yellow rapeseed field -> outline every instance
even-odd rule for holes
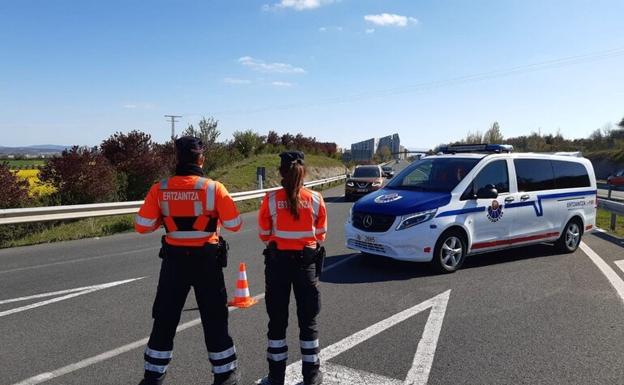
[[[29,194],[32,196],[46,196],[51,194],[56,191],[54,187],[48,184],[41,182],[38,177],[39,173],[39,170],[33,169],[29,169],[27,170],[20,170],[16,171],[16,175],[20,178],[28,181],[29,185]]]

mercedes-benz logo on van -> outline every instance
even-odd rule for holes
[[[366,215],[363,219],[363,225],[365,228],[369,228],[371,227],[373,223],[373,219],[371,215]]]

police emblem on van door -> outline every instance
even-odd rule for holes
[[[496,222],[500,220],[502,218],[503,214],[502,206],[497,200],[493,200],[491,204],[487,209],[487,215],[488,219],[492,222]]]
[[[391,193],[393,194],[387,194],[376,197],[374,201],[379,204],[380,203],[387,203],[392,202],[398,200],[402,198],[403,197],[396,193]]]

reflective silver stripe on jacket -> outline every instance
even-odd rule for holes
[[[137,214],[134,219],[136,224],[147,227],[153,227],[155,224],[157,220],[155,219],[151,219],[144,217],[141,216]]]
[[[148,362],[145,362],[144,367],[144,369],[148,371],[155,372],[162,374],[166,372],[168,365],[155,365]]]
[[[215,209],[215,198],[216,184],[214,181],[210,181],[207,188],[206,195],[206,207],[207,211],[214,211]]]
[[[164,179],[162,179],[160,183],[160,188],[161,190],[165,190],[168,189],[168,179],[166,178]]]
[[[316,192],[312,191],[312,203],[313,215],[315,223],[318,219],[319,211],[320,211],[321,199],[320,194]]]
[[[203,188],[203,187],[207,181],[207,179],[202,177],[199,177],[196,182],[194,188],[196,190],[202,190]]]
[[[169,203],[166,201],[161,201],[159,202],[161,213],[164,216],[170,216]]]
[[[326,228],[318,228],[315,230],[315,234],[318,235],[323,234],[327,232]]]
[[[198,216],[202,215],[203,211],[203,206],[201,201],[195,201],[193,202],[194,206],[194,216]]]
[[[314,349],[319,347],[319,341],[317,338],[316,340],[308,341],[306,341],[300,340],[300,347],[303,349]]]
[[[315,230],[307,231],[290,231],[276,230],[273,234],[277,237],[285,239],[298,239],[311,237],[315,237]]]
[[[284,353],[267,353],[267,358],[272,361],[283,361],[287,359],[288,357],[288,353],[286,352]]]
[[[268,193],[269,213],[270,211],[272,226],[272,232],[274,235],[276,231],[277,221],[277,208],[276,197],[276,193],[277,192],[273,191]]]
[[[222,365],[218,366],[213,366],[213,373],[218,374],[224,373],[235,370],[237,366],[237,361],[234,361],[227,364]]]
[[[150,349],[148,346],[145,350],[145,354],[150,357],[157,359],[171,359],[172,357],[172,351],[161,351]]]
[[[270,340],[269,338],[268,343],[268,347],[271,348],[280,348],[288,346],[285,339],[279,340]]]
[[[260,230],[259,233],[261,235],[271,235],[272,233],[272,231],[270,230]]]
[[[209,359],[214,360],[219,360],[227,358],[232,356],[236,353],[236,349],[233,345],[232,347],[228,349],[221,352],[209,352]]]
[[[318,361],[318,355],[316,354],[312,354],[314,355],[302,355],[302,361],[305,362],[314,363]]]
[[[222,222],[223,226],[227,227],[228,228],[232,228],[236,227],[240,225],[242,221],[239,215],[236,218]]]
[[[215,234],[214,232],[194,231],[173,231],[166,234],[168,238],[169,237],[175,239],[197,239],[209,237],[213,236]]]

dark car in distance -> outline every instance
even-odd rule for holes
[[[382,169],[384,177],[388,178],[392,178],[394,175],[394,171],[392,167],[390,166],[382,166]]]
[[[383,171],[381,167],[377,165],[361,165],[356,167],[352,175],[347,178],[345,189],[345,199],[350,200],[378,190],[383,186]]]

